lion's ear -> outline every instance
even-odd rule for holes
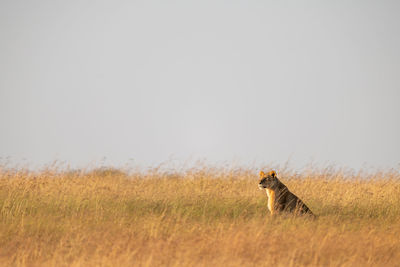
[[[266,174],[262,171],[260,171],[259,175],[262,179],[265,175]]]
[[[273,170],[269,172],[269,174],[270,176],[275,178],[276,176],[276,172]]]

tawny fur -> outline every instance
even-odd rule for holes
[[[288,190],[288,188],[278,179],[275,171],[271,171],[266,175],[262,170],[260,173],[259,189],[265,189],[268,197],[268,208],[271,214],[272,215],[283,211],[293,213],[298,215],[303,214],[307,214],[315,216],[307,206],[298,197]]]

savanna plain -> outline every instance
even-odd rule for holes
[[[298,172],[287,169],[277,169],[279,178],[288,188],[305,202],[319,218],[295,217],[285,214],[271,217],[267,209],[267,198],[265,192],[258,189],[257,171],[244,168],[220,168],[202,166],[182,171],[163,171],[156,169],[127,173],[121,170],[109,168],[96,169],[89,171],[64,171],[48,169],[40,171],[32,171],[0,168],[0,266],[268,266],[400,266],[400,173],[396,170],[365,172],[348,171],[333,167],[308,169]]]

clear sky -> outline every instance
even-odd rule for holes
[[[238,162],[283,163],[288,160],[298,167],[310,162],[329,163],[356,168],[365,165],[398,167],[400,160],[400,1],[249,1],[163,1],[96,1],[74,0],[70,1],[38,0],[34,1],[0,0],[0,157],[39,165],[58,159],[81,167],[106,157],[109,163],[119,165],[133,160],[136,164],[153,165],[173,158],[178,161],[200,158],[213,162]]]

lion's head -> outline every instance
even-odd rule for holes
[[[262,171],[260,171],[259,177],[260,175],[259,185],[258,185],[260,190],[266,189],[272,189],[278,184],[278,180],[276,176],[276,172],[272,170],[267,174],[266,174]]]

